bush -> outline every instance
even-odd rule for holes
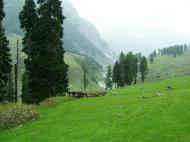
[[[22,105],[13,104],[9,104],[7,105],[6,105],[2,107],[0,107],[0,129],[2,129],[14,127],[18,126],[25,122],[38,119],[39,118],[39,114],[35,111],[34,111],[32,106]]]
[[[74,100],[76,98],[70,97],[56,97],[52,98],[49,98],[45,100],[40,103],[40,106],[53,106],[66,102]]]
[[[53,106],[59,104],[59,101],[55,98],[47,98],[47,99],[41,102],[40,105],[43,106]]]

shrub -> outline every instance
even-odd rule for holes
[[[74,100],[76,98],[70,97],[55,97],[53,98],[48,98],[40,103],[41,106],[53,106],[66,102]]]
[[[40,105],[43,106],[53,106],[59,104],[59,101],[55,98],[47,98],[47,99],[41,102]]]
[[[2,129],[14,127],[18,126],[25,122],[38,119],[39,118],[39,114],[35,111],[34,111],[32,106],[23,105],[13,104],[10,104],[6,105],[0,108],[0,129]]]

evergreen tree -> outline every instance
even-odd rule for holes
[[[30,67],[31,63],[35,58],[35,50],[33,50],[34,46],[35,46],[34,33],[36,26],[36,25],[38,18],[36,9],[36,5],[34,1],[35,0],[26,0],[22,10],[19,16],[21,30],[22,28],[25,33],[25,36],[24,36],[22,44],[23,44],[23,50],[22,50],[27,56],[27,57],[24,62],[25,64],[25,68],[26,70],[24,74],[23,73],[23,77],[22,84],[23,82],[22,89],[22,98],[23,102],[27,103],[31,103],[32,101],[32,96],[30,96],[30,89],[32,89],[30,77],[31,79],[33,76],[32,72],[31,74],[31,69]]]
[[[135,56],[133,57],[134,59],[133,58],[134,62],[133,60],[134,63],[133,67],[134,65],[133,73],[134,71],[134,84],[137,84],[137,80],[138,68],[138,60]]]
[[[37,99],[38,102],[43,100],[46,98],[51,97],[57,95],[61,95],[66,94],[64,93],[68,91],[68,65],[65,64],[64,59],[64,54],[65,52],[63,48],[63,22],[65,18],[63,15],[62,10],[63,10],[61,6],[62,2],[59,0],[38,0],[39,7],[38,10],[39,18],[37,24],[37,29],[36,36],[35,40],[37,44],[37,48],[36,50],[37,52],[36,57],[33,63],[32,64],[32,73],[35,74],[34,78],[32,82],[32,85],[34,89],[32,92]]]
[[[88,86],[87,73],[87,68],[84,62],[82,66],[83,72],[83,86],[85,91],[87,87]]]
[[[5,35],[5,33],[4,29],[2,25],[2,21],[5,16],[4,9],[4,4],[3,0],[0,0],[0,101],[2,101],[4,97],[4,96],[7,92],[6,87],[7,83],[9,80],[9,75],[11,72],[11,58],[10,51],[9,46],[8,48],[9,43]]]
[[[125,54],[122,52],[121,51],[119,58],[120,71],[120,75],[119,86],[121,87],[125,85]]]
[[[158,56],[161,56],[161,49],[158,49]]]
[[[9,73],[8,79],[9,77],[6,88],[7,92],[5,98],[6,101],[11,101],[12,102],[16,100],[18,98],[15,98],[14,84],[13,81],[13,74],[11,73]]]
[[[143,83],[148,72],[148,68],[147,61],[146,57],[143,57],[141,60],[140,65],[141,79]]]
[[[110,64],[107,69],[106,80],[106,89],[112,89],[112,72]]]
[[[156,50],[154,50],[153,55],[154,59],[157,55]]]
[[[185,53],[188,49],[187,44],[184,44],[184,51]]]
[[[149,59],[150,63],[152,64],[154,62],[154,58],[153,54],[150,54]]]
[[[142,57],[142,54],[141,53],[137,53],[136,55],[135,53],[135,56],[138,62],[140,62]]]
[[[116,61],[113,68],[113,82],[116,83],[117,87],[121,86],[120,81],[121,80],[120,76],[121,78],[120,73],[120,65],[118,61]]]
[[[129,52],[126,56],[125,61],[125,65],[124,63],[125,69],[125,82],[127,85],[131,85],[133,81],[135,72],[134,69],[135,69],[134,66],[134,58],[132,52]]]
[[[34,27],[29,37],[33,43],[29,42],[31,45],[27,47],[29,55],[29,65],[28,69],[29,71],[29,75],[26,74],[26,77],[29,83],[28,87],[29,93],[29,103],[38,103],[49,97],[52,97],[57,95],[61,95],[68,91],[68,80],[67,75],[68,69],[68,65],[65,64],[64,60],[64,54],[65,52],[63,48],[63,27],[62,27],[64,19],[65,18],[62,13],[61,0],[38,0],[37,2],[39,6],[37,10],[37,19],[34,23]],[[36,10],[30,10],[34,12]],[[25,30],[27,26],[24,26]],[[20,19],[22,20],[24,21],[21,17]],[[27,24],[30,26],[32,24]],[[29,14],[24,14],[27,15]],[[22,21],[21,24],[22,26]],[[27,89],[22,89],[25,90]]]
[[[134,56],[132,52],[130,52],[126,55],[125,62],[125,81],[126,85],[131,85],[134,80],[134,83],[136,83],[137,76],[138,70],[138,61],[135,55]]]

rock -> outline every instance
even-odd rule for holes
[[[120,114],[117,114],[117,117],[122,117],[124,115]]]
[[[162,94],[158,93],[157,93],[152,96],[156,97],[163,96]]]

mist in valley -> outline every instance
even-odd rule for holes
[[[190,43],[190,31],[189,24],[190,26],[190,21],[188,17],[190,12],[189,5],[190,5],[190,1],[186,0],[136,0],[97,0],[70,0],[78,12],[80,16],[92,22],[97,28],[101,34],[102,38],[107,42],[112,50],[118,54],[122,51],[126,52],[130,51],[137,52],[141,52],[146,55],[150,54],[153,50],[166,47],[173,45],[179,44]]]

